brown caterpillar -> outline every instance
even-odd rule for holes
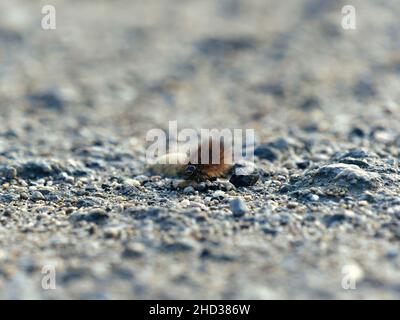
[[[184,170],[184,179],[199,183],[208,180],[214,180],[220,177],[225,177],[226,175],[232,167],[232,150],[230,147],[226,147],[223,140],[218,140],[210,138],[209,140],[200,143],[194,154],[190,156],[189,161]],[[217,143],[219,143],[219,153],[217,148],[215,148],[218,154],[214,159],[218,160],[213,162],[213,146]],[[202,161],[202,150],[206,150],[204,154],[208,153],[208,159]]]

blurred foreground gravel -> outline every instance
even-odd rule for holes
[[[315,0],[258,1],[254,0],[118,1],[52,1],[57,10],[57,31],[43,31],[40,26],[42,3],[38,1],[1,0],[0,8],[0,298],[24,299],[210,298],[241,299],[320,298],[325,299],[400,298],[400,155],[400,38],[400,1],[351,1],[357,10],[357,30],[347,31],[341,28],[341,8],[348,2]],[[178,190],[173,179],[153,175],[145,168],[146,132],[152,128],[168,129],[168,120],[177,120],[181,128],[254,128],[257,134],[257,165],[261,177],[253,187],[236,187],[225,181],[209,183],[201,190]],[[55,266],[57,290],[42,290],[42,269]],[[356,283],[356,289],[343,289],[350,283]]]

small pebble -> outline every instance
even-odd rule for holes
[[[31,199],[34,201],[46,200],[45,199],[45,198],[41,192],[37,191],[36,191],[32,193]]]
[[[189,187],[184,188],[183,192],[186,194],[193,194],[195,191],[193,187],[191,186],[187,186]]]
[[[181,201],[180,204],[182,207],[186,207],[190,205],[190,201],[187,199],[185,199]]]
[[[230,201],[230,207],[232,212],[234,216],[241,216],[245,215],[248,211],[248,209],[246,203],[240,198],[236,198]]]

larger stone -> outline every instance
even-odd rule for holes
[[[246,187],[254,185],[259,179],[260,177],[259,173],[257,169],[254,165],[250,163],[249,164],[245,163],[247,164],[237,164],[233,167],[232,172],[232,176],[231,176],[229,181],[236,187]]]
[[[322,185],[331,184],[346,188],[350,190],[353,189],[358,191],[363,190],[377,189],[381,183],[380,175],[374,172],[369,172],[362,169],[356,165],[347,164],[341,163],[336,163],[321,167],[314,175],[314,184]]]

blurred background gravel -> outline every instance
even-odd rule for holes
[[[112,299],[119,298],[344,298],[400,298],[400,259],[398,255],[400,235],[399,119],[400,115],[400,2],[393,0],[369,1],[287,0],[283,1],[249,0],[51,1],[57,11],[57,30],[46,31],[41,28],[41,8],[50,1],[2,0],[0,4],[0,264],[0,298],[68,298]],[[180,128],[252,128],[256,130],[260,156],[256,160],[262,176],[257,185],[247,188],[216,184],[206,191],[176,190],[171,180],[148,173],[144,157],[146,131],[152,128],[168,128],[168,120],[177,120]],[[348,3],[357,9],[357,30],[344,30],[341,26],[341,7]],[[45,264],[55,266],[57,273],[57,290],[42,290],[41,283]],[[343,276],[357,283],[357,290],[345,290],[342,286]]]

